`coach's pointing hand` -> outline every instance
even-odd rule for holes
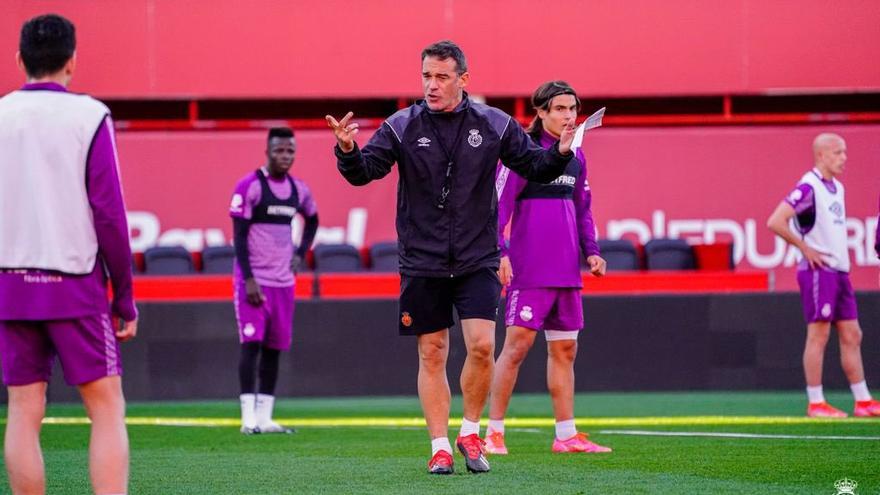
[[[348,124],[350,120],[353,116],[353,112],[348,112],[339,122],[332,115],[326,115],[325,118],[330,128],[332,128],[341,150],[346,153],[351,152],[354,148],[354,136],[359,132],[359,124],[355,123]]]

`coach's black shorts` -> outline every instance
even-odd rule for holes
[[[401,275],[401,292],[399,302],[399,335],[416,335],[430,333],[450,328],[453,324],[453,308],[457,311],[460,319],[477,318],[495,321],[497,315],[501,286],[496,271],[491,268],[482,268],[474,272],[460,277],[443,278],[420,277]]]

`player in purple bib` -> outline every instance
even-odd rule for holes
[[[846,413],[829,405],[825,400],[822,388],[822,374],[824,355],[832,323],[837,327],[842,365],[855,399],[854,416],[880,416],[880,402],[873,399],[866,385],[861,352],[862,331],[859,324],[855,296],[849,277],[850,262],[848,250],[844,190],[843,184],[837,179],[844,171],[847,158],[845,141],[838,135],[824,132],[815,138],[813,144],[815,167],[803,176],[796,187],[771,215],[767,223],[771,230],[800,251],[797,279],[800,287],[805,319],[807,323],[807,335],[803,359],[809,405],[806,414],[812,417],[846,417]]]
[[[293,131],[288,128],[274,128],[269,131],[266,152],[268,161],[266,165],[246,175],[236,186],[230,206],[230,215],[233,220],[236,258],[234,265],[234,301],[241,345],[239,369],[242,433],[289,433],[293,431],[273,421],[274,393],[277,380],[280,352],[291,347],[294,300],[295,271],[304,258],[314,239],[318,225],[317,207],[307,186],[301,181],[289,175],[295,156],[296,146]],[[300,245],[295,247],[292,238],[292,222],[297,213],[305,219],[305,225]]]
[[[502,351],[497,361],[492,385],[486,448],[488,453],[507,454],[504,438],[504,418],[521,363],[534,343],[538,331],[543,331],[548,344],[547,379],[556,421],[556,437],[552,446],[553,452],[611,452],[609,448],[590,442],[585,434],[577,431],[574,420],[574,367],[578,334],[583,325],[581,291],[580,256],[583,251],[594,276],[605,274],[605,263],[599,252],[591,210],[591,197],[584,155],[579,148],[561,176],[547,185],[525,180],[499,164],[496,181],[499,203],[498,238],[502,254],[499,276],[508,289],[505,319],[507,331]],[[574,90],[565,81],[551,81],[540,86],[532,96],[532,104],[538,114],[527,131],[533,139],[546,148],[556,141],[563,130],[574,126],[580,102]],[[504,231],[512,216],[509,247],[505,241]]]
[[[127,492],[129,456],[119,343],[135,337],[138,320],[132,293],[131,253],[111,120],[107,107],[95,99],[66,91],[75,69],[75,28],[67,19],[51,14],[28,20],[22,27],[17,62],[28,78],[24,87],[0,98],[0,309],[0,354],[4,383],[8,388],[8,412],[5,437],[5,464],[12,493],[45,493],[45,473],[39,439],[41,422],[45,414],[46,390],[56,355],[60,359],[66,383],[78,387],[91,423],[89,454],[90,479],[95,493],[120,494]],[[114,288],[112,305],[107,300],[107,278]]]

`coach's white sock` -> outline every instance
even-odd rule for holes
[[[566,440],[571,438],[575,436],[577,432],[574,419],[568,419],[570,420],[558,421],[555,423],[556,438],[560,440]]]
[[[273,409],[274,405],[274,396],[263,394],[256,394],[256,408],[255,406],[256,421],[258,426],[267,424],[272,422]]]
[[[823,389],[822,384],[818,386],[807,386],[806,389],[808,397],[808,401],[812,404],[825,402],[825,398],[823,393]]]
[[[850,384],[851,390],[856,401],[868,401],[872,399],[872,397],[867,387],[865,379],[863,381],[854,384]]]
[[[479,419],[475,422],[462,418],[462,423],[459,435],[462,437],[467,436],[473,434],[479,435],[480,427]]]
[[[504,421],[503,419],[497,420],[490,419],[488,423],[487,434],[490,431],[499,433],[504,434],[505,430]]]
[[[448,437],[440,437],[432,440],[431,444],[432,448],[432,458],[438,451],[443,450],[452,455],[452,448]]]
[[[242,426],[249,428],[254,428],[256,425],[255,404],[256,398],[255,394],[241,394],[240,397]]]

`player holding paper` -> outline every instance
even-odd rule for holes
[[[502,281],[508,288],[505,320],[507,331],[503,349],[496,363],[496,371],[492,386],[486,449],[489,454],[507,454],[504,438],[504,418],[520,366],[534,342],[538,332],[543,330],[548,346],[547,380],[556,420],[556,437],[552,447],[553,452],[611,452],[609,448],[588,441],[586,434],[577,432],[574,420],[574,362],[577,350],[577,337],[583,325],[580,266],[581,251],[587,258],[591,273],[601,277],[605,272],[605,262],[599,254],[591,208],[591,197],[584,154],[578,149],[562,175],[550,184],[531,182],[510,173],[506,167],[499,165],[496,182],[499,199],[498,239],[502,255],[499,274]],[[533,140],[545,147],[553,143],[564,130],[574,126],[580,102],[573,88],[563,81],[551,81],[540,86],[532,96],[532,104],[538,114],[527,131]],[[512,215],[510,247],[505,244],[504,230]]]

